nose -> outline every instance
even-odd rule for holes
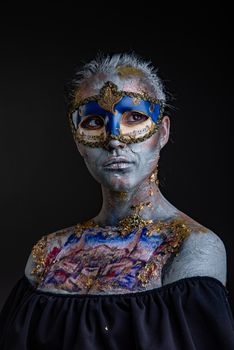
[[[111,139],[105,144],[105,148],[108,150],[120,148],[124,148],[126,145],[125,143],[119,140],[115,139]]]

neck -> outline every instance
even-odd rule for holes
[[[167,218],[175,214],[175,209],[163,196],[159,189],[154,177],[151,177],[142,182],[139,186],[126,192],[116,192],[102,186],[102,194],[103,200],[102,207],[99,213],[93,220],[99,225],[103,227],[106,226],[116,226],[121,219],[134,214],[140,215],[142,219],[155,221]]]

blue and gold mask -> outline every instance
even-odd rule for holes
[[[74,136],[77,142],[93,147],[102,147],[111,139],[117,139],[122,142],[129,143],[141,142],[150,137],[158,128],[163,116],[164,104],[162,100],[155,99],[144,93],[138,93],[126,91],[119,91],[116,85],[109,81],[104,84],[100,91],[99,95],[92,96],[82,100],[72,106],[72,110],[69,114],[69,118]]]

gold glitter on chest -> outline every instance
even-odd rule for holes
[[[144,227],[147,228],[146,236],[150,237],[155,234],[159,235],[160,234],[167,235],[167,243],[160,247],[160,252],[159,256],[149,259],[143,267],[139,271],[136,276],[136,278],[142,287],[146,287],[149,282],[154,278],[160,278],[161,266],[164,264],[171,253],[177,253],[183,241],[191,233],[191,228],[183,220],[177,219],[166,221],[162,221],[152,222],[147,225],[143,222],[135,221],[132,217],[129,223],[126,217],[125,219],[119,222],[119,226],[115,227],[114,234],[124,238],[133,231],[133,228],[137,229],[135,235],[139,234]],[[51,256],[53,250],[48,248],[53,240],[59,236],[63,237],[67,237],[67,231],[64,230],[57,233],[44,236],[33,246],[32,253],[34,264],[34,266],[30,274],[37,278],[36,279],[39,285],[41,283],[46,275],[49,268],[54,262],[53,258]],[[95,229],[100,228],[100,230],[104,232],[109,230],[100,227],[91,220],[87,220],[82,223],[77,224],[74,228],[73,232],[78,238],[82,236],[87,229]],[[83,276],[82,284],[89,288],[102,288],[98,279]],[[109,289],[115,287],[110,282]],[[111,226],[108,235],[111,236]]]

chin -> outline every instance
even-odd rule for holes
[[[136,185],[133,181],[133,176],[128,173],[129,174],[124,173],[126,174],[114,173],[116,174],[109,174],[108,178],[105,178],[105,181],[100,182],[106,187],[113,191],[118,192],[126,192],[134,188],[137,184]]]

